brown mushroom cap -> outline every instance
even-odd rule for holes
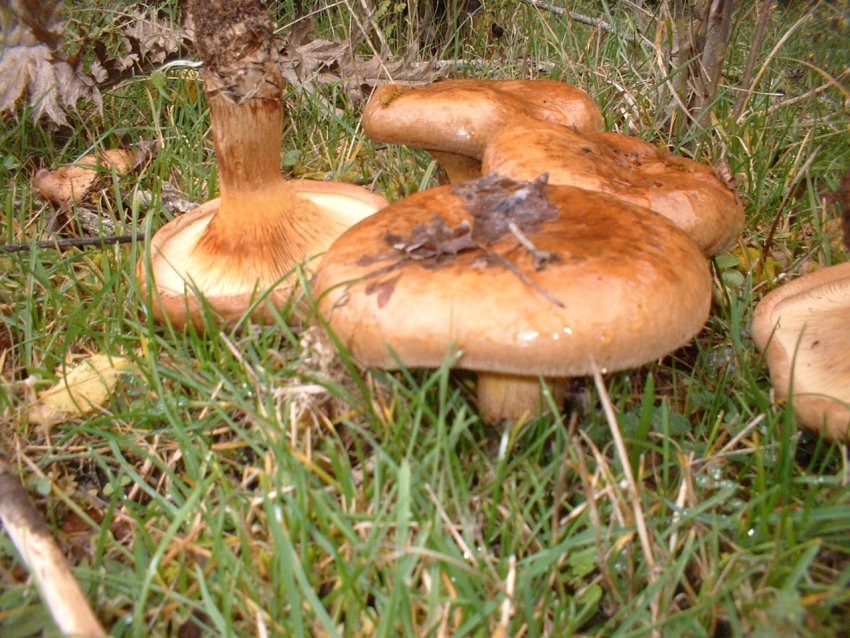
[[[152,238],[150,246],[151,272],[146,276],[147,265],[144,258],[137,263],[137,276],[144,295],[151,294],[151,312],[158,321],[168,320],[179,329],[191,320],[198,329],[202,327],[200,294],[225,324],[242,316],[254,300],[265,293],[274,307],[282,307],[292,290],[293,277],[284,278],[274,264],[287,263],[292,267],[325,251],[337,236],[357,221],[386,205],[383,197],[356,186],[342,183],[311,181],[282,181],[276,185],[273,202],[290,211],[288,215],[275,215],[280,228],[245,220],[234,220],[237,226],[215,236],[231,238],[226,246],[216,246],[214,250],[199,250],[198,245],[220,208],[221,200],[215,199],[167,223]],[[257,321],[270,321],[272,315],[262,303],[251,316]],[[285,251],[284,257],[270,255],[269,251]],[[270,201],[263,198],[257,206],[270,206]]]
[[[637,366],[656,359],[688,342],[701,328],[709,312],[711,281],[706,261],[692,242],[666,218],[604,195],[570,187],[548,186],[544,197],[557,215],[526,236],[541,251],[550,251],[556,257],[537,270],[532,256],[510,232],[495,241],[437,259],[406,258],[398,249],[397,237],[410,237],[413,246],[440,222],[462,245],[465,230],[481,222],[470,210],[487,211],[487,197],[497,192],[489,201],[504,201],[516,188],[513,181],[489,176],[475,182],[426,190],[397,202],[352,227],[335,242],[318,268],[313,285],[320,309],[343,344],[365,365],[392,368],[399,362],[409,367],[438,367],[449,354],[457,354],[456,368],[527,378],[537,387],[537,377],[564,377],[591,373],[591,361],[610,371]]]
[[[362,119],[364,132],[375,141],[419,147],[430,151],[444,168],[453,182],[480,177],[479,161],[489,138],[499,129],[525,121],[545,121],[589,131],[600,131],[603,122],[600,110],[585,92],[575,87],[553,80],[447,80],[422,87],[412,87],[390,84],[379,87],[373,94],[364,111]]]
[[[779,399],[789,397],[799,422],[807,428],[824,432],[828,437],[838,440],[850,441],[850,261],[805,275],[772,291],[758,304],[753,318],[752,333],[754,342],[765,355],[774,389]]]
[[[743,209],[734,192],[727,188],[708,166],[692,160],[660,151],[650,144],[636,138],[608,132],[585,133],[545,123],[511,126],[493,135],[482,157],[482,171],[498,173],[519,180],[531,179],[544,172],[548,172],[550,183],[568,185],[609,194],[631,203],[646,207],[669,218],[689,236],[706,255],[717,254],[728,248],[740,231],[744,221]]]

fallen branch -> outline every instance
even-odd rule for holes
[[[566,10],[562,7],[544,2],[541,0],[520,0],[520,2],[539,9],[561,16],[568,15],[571,20],[579,23],[598,28],[609,33],[617,33],[613,26],[604,20],[576,12]],[[619,33],[620,37],[629,42],[634,41],[634,36]]]
[[[50,534],[44,519],[29,499],[23,487],[6,461],[0,459],[0,520],[32,575],[56,625],[64,635],[71,635],[83,638],[105,638],[107,634],[95,616],[81,588],[71,572],[66,559]]]
[[[0,251],[8,253],[21,252],[29,251],[35,248],[40,249],[53,249],[61,251],[70,248],[78,247],[112,245],[130,243],[134,241],[142,241],[145,237],[139,233],[134,235],[127,235],[96,237],[73,238],[41,241],[22,243],[4,244],[0,245]]]

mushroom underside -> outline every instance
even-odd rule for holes
[[[757,307],[753,324],[753,339],[764,353],[776,394],[780,398],[789,398],[801,424],[811,429],[822,430],[832,438],[846,440],[850,435],[850,263],[846,263],[801,278],[770,293]]]
[[[212,200],[164,225],[151,240],[149,274],[143,257],[137,265],[137,272],[144,294],[150,290],[153,316],[160,321],[168,319],[178,328],[191,321],[198,329],[202,327],[202,307],[207,304],[225,324],[237,320],[261,297],[268,302],[258,304],[251,314],[253,319],[264,323],[274,319],[268,304],[278,309],[285,304],[293,289],[295,268],[303,262],[311,271],[315,266],[315,257],[323,253],[336,237],[351,225],[386,204],[384,198],[352,185],[305,181],[285,182],[281,181],[280,195],[292,210],[277,213],[279,223],[273,224],[273,213],[263,222],[263,215],[248,215],[239,226],[240,215],[230,216],[228,223],[238,223],[234,228],[219,228],[213,234],[211,226],[221,206],[221,199]],[[269,204],[266,197],[260,204]]]

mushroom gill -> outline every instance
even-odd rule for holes
[[[764,352],[777,398],[788,398],[801,424],[810,429],[822,430],[832,439],[847,440],[850,433],[850,262],[806,275],[769,293],[757,306],[753,321],[753,339],[760,350]]]

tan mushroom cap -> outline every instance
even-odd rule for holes
[[[290,209],[290,215],[276,216],[284,229],[257,224],[255,220],[234,220],[237,226],[219,235],[232,238],[228,246],[217,245],[213,251],[199,249],[199,242],[220,208],[221,199],[214,199],[167,223],[152,238],[150,246],[150,277],[146,276],[147,266],[145,257],[139,260],[136,271],[144,297],[151,296],[151,312],[158,321],[168,320],[179,329],[191,321],[199,330],[203,325],[200,294],[225,324],[241,317],[254,301],[264,295],[275,308],[283,306],[291,293],[294,283],[292,276],[286,277],[274,265],[283,262],[294,266],[324,252],[339,234],[356,222],[386,205],[387,201],[381,196],[351,184],[305,180],[281,182],[275,185],[274,202]],[[252,314],[252,319],[262,322],[272,321],[272,314],[266,304],[260,303]],[[270,199],[258,197],[258,207],[270,206]],[[284,251],[285,256],[271,255],[275,251]]]
[[[458,355],[455,367],[477,371],[484,385],[485,373],[529,379],[538,388],[537,376],[558,378],[591,373],[591,359],[601,368],[611,371],[634,367],[656,359],[685,344],[701,329],[709,313],[711,280],[706,261],[693,243],[666,218],[602,194],[565,186],[548,186],[545,197],[557,211],[557,217],[526,236],[542,251],[551,251],[558,258],[537,271],[532,257],[511,233],[483,249],[466,250],[433,263],[399,258],[385,238],[414,235],[417,225],[432,223],[436,214],[448,228],[461,228],[461,223],[475,224],[468,194],[459,195],[456,187],[444,186],[415,194],[388,207],[352,227],[336,241],[319,266],[312,286],[321,311],[342,343],[365,365],[392,368],[399,362],[409,367],[438,367],[450,353]],[[494,253],[511,264],[511,269],[493,258]]]
[[[362,119],[364,132],[374,141],[413,146],[426,149],[439,161],[453,182],[480,177],[480,157],[491,136],[500,129],[526,121],[545,121],[586,131],[599,131],[604,123],[599,108],[583,90],[554,80],[447,80],[422,87],[411,87],[393,84],[383,85],[374,92],[364,111]]]
[[[504,129],[493,136],[482,157],[482,172],[494,172],[520,180],[531,179],[544,172],[548,172],[550,183],[568,185],[610,194],[631,203],[646,207],[669,218],[689,236],[706,255],[717,254],[728,248],[740,232],[744,219],[743,209],[735,193],[722,183],[710,167],[695,161],[660,151],[652,145],[636,138],[608,132],[585,133],[549,124],[524,124]]]
[[[823,432],[831,439],[850,441],[850,261],[803,276],[770,292],[758,305],[753,318],[752,337],[757,346],[765,355],[771,378],[777,397],[781,399],[789,397],[799,422],[807,428]]]

